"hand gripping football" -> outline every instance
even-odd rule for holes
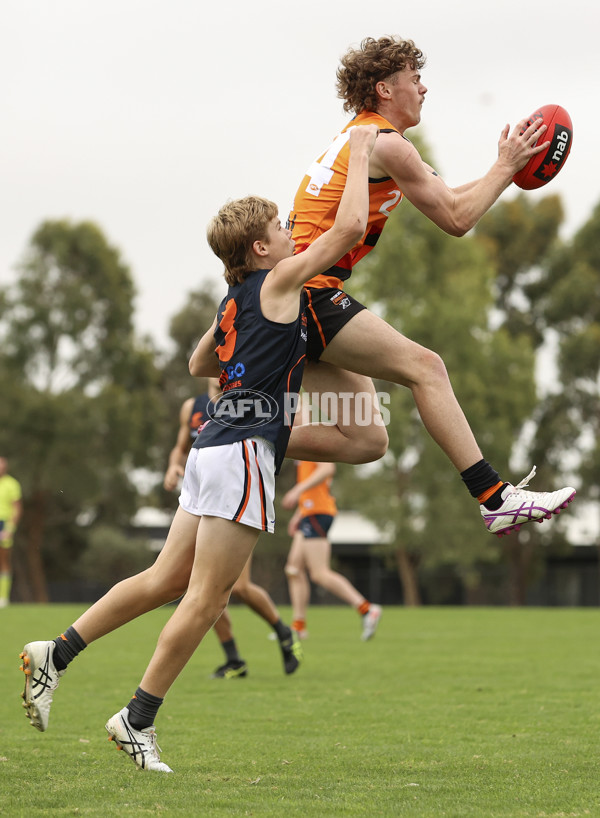
[[[567,111],[559,105],[545,105],[540,108],[529,117],[527,125],[540,117],[548,127],[542,138],[544,142],[550,141],[550,145],[547,149],[533,156],[521,170],[513,176],[514,183],[519,187],[525,190],[531,190],[544,186],[556,176],[565,163],[571,149],[573,132],[571,119]]]

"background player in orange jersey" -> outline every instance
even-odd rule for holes
[[[207,411],[208,402],[219,395],[219,384],[217,378],[208,378],[208,392],[188,399],[182,404],[179,416],[180,424],[175,444],[170,453],[167,470],[164,479],[164,489],[171,491],[178,487],[180,479],[184,474],[185,465],[190,449],[200,432],[202,426],[209,418]],[[232,593],[266,621],[272,628],[281,648],[284,670],[287,675],[295,672],[299,666],[299,658],[289,646],[290,629],[282,620],[273,600],[265,589],[251,581],[251,557],[232,589]],[[211,677],[229,679],[245,677],[248,672],[247,664],[240,654],[234,635],[232,621],[227,608],[212,627],[225,654],[225,662],[214,671]]]
[[[306,638],[306,613],[310,598],[310,584],[307,573],[311,580],[355,608],[362,617],[362,638],[364,642],[374,635],[382,613],[380,606],[371,603],[341,574],[332,570],[330,566],[331,554],[331,544],[328,538],[328,532],[337,513],[337,506],[330,489],[335,467],[334,463],[297,461],[297,483],[282,497],[282,507],[289,509],[297,508],[289,523],[288,530],[293,539],[285,568],[294,618],[292,626],[301,638]]]
[[[452,389],[445,366],[439,355],[406,338],[344,291],[345,281],[350,277],[353,265],[374,247],[388,217],[404,196],[447,234],[460,237],[470,230],[510,184],[513,176],[533,156],[547,148],[550,142],[543,141],[547,127],[538,120],[529,125],[522,119],[511,132],[506,124],[498,141],[498,157],[484,177],[456,188],[450,188],[422,158],[403,132],[419,123],[427,89],[420,75],[426,59],[413,42],[395,37],[368,38],[345,54],[337,73],[338,94],[344,101],[344,109],[356,116],[311,166],[299,186],[288,222],[299,253],[312,244],[329,226],[335,215],[347,172],[348,139],[352,126],[373,123],[381,132],[369,160],[369,224],[361,240],[329,270],[307,282],[308,346],[303,386],[308,393],[333,392],[346,399],[349,393],[373,396],[372,424],[366,426],[356,422],[363,417],[361,411],[337,412],[349,420],[332,427],[313,425],[296,426],[289,444],[289,458],[357,463],[381,458],[387,447],[387,435],[377,409],[372,377],[409,387],[425,427],[460,473],[471,495],[479,500],[482,517],[489,532],[501,535],[527,522],[551,517],[571,501],[576,491],[570,486],[554,492],[522,491],[535,470],[516,487],[503,481],[490,464],[485,460]]]

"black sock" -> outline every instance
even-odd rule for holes
[[[71,626],[62,634],[54,640],[55,644],[53,659],[56,669],[60,671],[65,669],[70,662],[87,646],[75,629]]]
[[[497,484],[500,480],[499,474],[493,468],[486,460],[482,459],[461,473],[461,477],[470,493],[474,498],[478,498],[482,494],[488,489]],[[488,505],[486,500],[485,506]]]
[[[285,625],[280,618],[277,622],[272,625],[272,626],[276,633],[280,642],[284,641],[291,637],[291,629],[286,625]]]
[[[138,687],[134,695],[127,706],[129,713],[129,722],[132,727],[137,730],[141,730],[154,724],[154,721],[159,708],[163,702],[163,698],[156,697],[146,692]]]
[[[225,653],[228,662],[238,662],[242,661],[240,656],[234,639],[232,639],[225,642],[222,642],[221,645]]]

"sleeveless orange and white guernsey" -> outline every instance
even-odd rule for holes
[[[333,225],[347,178],[349,158],[349,130],[356,125],[376,124],[381,132],[399,132],[384,118],[373,111],[364,111],[352,119],[323,154],[313,163],[304,177],[296,194],[293,207],[288,219],[288,228],[292,229],[292,236],[296,244],[295,253],[302,252],[320,235]],[[376,179],[369,178],[369,213],[367,229],[363,237],[336,265],[326,272],[311,279],[306,286],[319,288],[326,287],[342,288],[342,282],[350,277],[353,266],[359,261],[375,246],[390,213],[400,202],[404,195],[390,176]]]
[[[299,503],[299,507],[302,517],[317,515],[326,515],[335,516],[337,513],[337,508],[335,500],[330,491],[330,486],[333,478],[326,478],[323,482],[307,490],[300,495]],[[316,463],[308,461],[296,461],[297,473],[297,483],[306,480],[314,471],[317,467]]]

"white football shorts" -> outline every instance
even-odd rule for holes
[[[220,446],[196,449],[192,448],[187,459],[179,503],[184,510],[196,516],[214,516],[232,520],[263,531],[274,532],[275,517],[274,508],[275,484],[274,450],[272,445],[262,437],[254,437],[245,440]]]

